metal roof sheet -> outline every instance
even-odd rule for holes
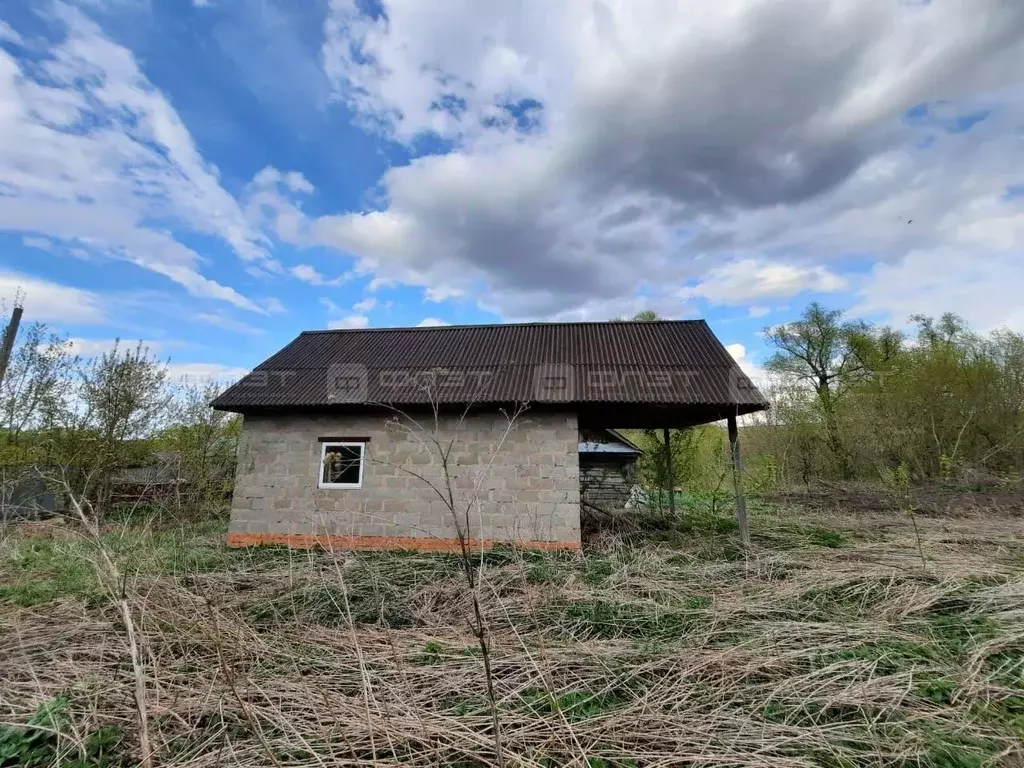
[[[272,408],[332,406],[344,404],[433,405],[499,403],[642,403],[672,405],[743,406],[743,411],[760,410],[768,405],[704,321],[610,322],[592,323],[557,323],[306,331],[213,401],[214,408],[239,411]]]

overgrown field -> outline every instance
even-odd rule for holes
[[[814,496],[814,506],[754,504],[754,550],[741,551],[728,518],[711,516],[697,498],[690,501],[683,530],[592,541],[582,555],[544,555],[504,550],[486,554],[480,563],[480,598],[492,636],[492,663],[504,762],[507,766],[942,766],[1024,765],[1024,521],[1013,508],[966,506],[914,519],[895,511],[837,508]],[[218,528],[159,534],[129,527],[91,542],[63,528],[52,534],[38,528],[6,530],[0,556],[0,765],[137,765],[140,761],[136,684],[117,598],[124,595],[138,625],[153,762],[161,766],[279,765],[283,766],[372,765],[483,766],[498,764],[480,649],[468,627],[472,604],[456,557],[225,549]],[[105,547],[124,577],[119,585],[98,577],[99,546]]]

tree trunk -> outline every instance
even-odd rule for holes
[[[822,410],[826,433],[826,440],[837,469],[842,480],[849,479],[851,475],[848,458],[839,435],[839,431],[835,411],[835,403],[830,389],[827,382],[823,382],[818,385],[817,391]]]

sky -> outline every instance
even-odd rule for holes
[[[914,313],[960,312],[976,329],[1024,328],[1024,4],[1018,0],[523,0],[511,3],[400,0],[4,0],[0,7],[0,299],[71,338],[83,357],[108,349],[115,339],[142,340],[180,376],[233,380],[306,329],[608,319],[650,309],[667,318],[704,318],[747,370],[756,373],[766,357],[762,328],[792,319],[814,299],[867,320],[903,326]]]

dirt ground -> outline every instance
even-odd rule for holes
[[[766,500],[775,504],[799,507],[809,512],[814,511],[825,512],[840,511],[848,513],[896,512],[912,508],[918,515],[943,517],[968,518],[977,516],[1024,517],[1024,485],[989,482],[971,484],[952,482],[914,488],[903,498],[882,487],[863,484],[839,484],[802,488],[766,495]]]

